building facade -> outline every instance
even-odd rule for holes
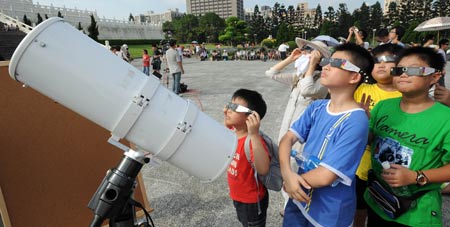
[[[384,3],[383,10],[383,14],[387,14],[389,10],[389,5],[393,2],[395,2],[397,6],[398,7],[399,7],[402,1],[400,0],[385,0]]]
[[[138,16],[135,16],[135,21],[143,23],[160,24],[162,24],[167,21],[173,21],[176,17],[181,17],[185,14],[181,12],[180,12],[178,8],[174,9],[170,9],[165,12],[161,13],[156,13],[153,11],[149,11],[145,13]]]
[[[96,11],[73,9],[64,7],[56,7],[52,4],[49,6],[34,4],[32,0],[0,0],[0,11],[6,15],[21,21],[25,14],[29,20],[30,19],[33,24],[37,23],[37,13],[45,20],[45,17],[56,17],[60,12],[65,21],[76,27],[80,24],[86,34],[88,33],[87,30],[91,22],[90,16],[93,15],[97,23],[99,31],[99,39],[163,39],[162,27],[162,23],[158,24],[150,23],[141,23],[130,21],[119,20],[113,19],[99,18]]]
[[[187,14],[193,14],[197,16],[203,15],[209,12],[213,12],[222,18],[225,19],[231,16],[235,16],[244,21],[244,13],[243,0],[186,0]]]

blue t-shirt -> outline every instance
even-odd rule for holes
[[[328,111],[329,100],[317,100],[307,107],[303,115],[291,126],[290,131],[294,133],[301,143],[306,143],[303,151],[305,155],[313,155],[317,157],[321,157],[320,165],[335,173],[338,176],[337,183],[334,187],[330,186],[312,189],[309,193],[311,198],[310,204],[294,201],[307,219],[315,226],[349,226],[352,224],[354,215],[356,208],[355,177],[355,173],[363,153],[367,144],[368,134],[368,118],[364,110],[360,108],[353,109],[345,112],[337,113],[332,113]],[[324,150],[320,152],[326,138],[328,141]],[[303,170],[299,169],[299,174],[303,174]]]

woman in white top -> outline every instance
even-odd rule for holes
[[[278,141],[280,141],[282,137],[289,129],[292,123],[299,118],[308,105],[315,100],[325,98],[328,92],[327,89],[320,84],[320,71],[316,70],[316,67],[320,61],[321,57],[329,57],[331,54],[327,46],[321,41],[308,41],[300,38],[296,38],[296,42],[299,48],[297,48],[284,60],[280,62],[266,71],[266,75],[277,81],[289,86],[291,90],[290,96],[285,111],[279,133]],[[296,72],[282,73],[281,70],[295,61]],[[309,53],[304,53],[301,49],[306,45],[316,50]],[[300,143],[296,143],[292,148],[300,152],[301,152],[303,147]],[[285,200],[285,206],[289,198],[290,197],[282,190],[282,194]],[[295,169],[296,163],[292,158],[291,160],[291,164]],[[280,214],[284,216],[284,207]]]

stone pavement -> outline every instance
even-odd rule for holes
[[[157,167],[145,165],[142,172],[150,205],[154,210],[151,214],[156,227],[163,227],[188,226],[197,227],[225,226],[230,227],[239,226],[233,205],[228,195],[226,172],[214,182],[205,184],[168,163],[164,163]],[[184,58],[185,73],[180,80],[188,85],[188,92],[183,94],[183,98],[189,99],[198,105],[201,110],[214,119],[221,122],[223,114],[222,110],[225,103],[229,101],[233,92],[241,87],[259,91],[267,103],[268,111],[262,122],[261,129],[277,141],[279,128],[290,91],[289,88],[266,77],[264,71],[277,63],[272,61],[265,62],[259,61],[239,61],[201,62],[196,59]],[[284,200],[279,192],[270,191],[270,199],[267,222],[268,227],[281,226],[282,220],[279,212]],[[450,226],[450,197],[444,197],[444,226]],[[133,65],[140,67],[140,59],[134,59]],[[169,81],[169,89],[171,89],[172,77]],[[450,72],[449,66],[446,72]],[[162,83],[166,86],[164,79]]]

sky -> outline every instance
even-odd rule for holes
[[[111,19],[121,19],[128,20],[129,14],[138,15],[149,11],[153,11],[156,13],[161,13],[166,11],[169,9],[173,9],[178,8],[180,12],[186,12],[186,0],[104,0],[33,0],[33,3],[38,3],[42,5],[49,5],[53,4],[53,6],[58,7],[74,8],[82,10],[86,9],[92,11],[96,10],[99,17],[105,17]],[[309,8],[315,8],[320,3],[323,13],[331,5],[337,11],[339,3],[345,2],[350,12],[361,6],[363,1],[359,0],[282,0],[278,1],[274,0],[244,0],[244,8],[253,8],[257,4],[260,6],[267,5],[271,7],[277,2],[286,6],[292,5],[295,6],[301,2],[309,2]],[[366,4],[370,5],[374,4],[378,0],[365,0]],[[379,0],[382,7],[385,0]]]

